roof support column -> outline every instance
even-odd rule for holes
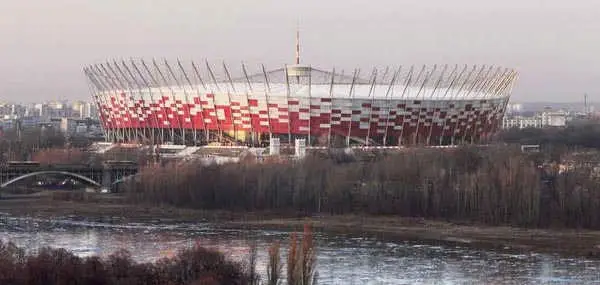
[[[327,141],[328,147],[332,146],[331,142],[332,124],[332,119],[333,99],[333,91],[335,79],[335,68],[333,68],[332,72],[332,76],[329,91],[329,95],[330,99],[329,106],[329,122],[328,137]]]
[[[367,133],[365,139],[365,143],[367,147],[369,146],[370,134],[372,116],[374,100],[375,96],[373,93],[374,88],[377,80],[377,69],[375,68],[373,72],[373,76],[371,85],[369,90],[368,97],[371,97],[371,101],[369,109],[370,109],[368,116],[368,124]],[[384,75],[385,77],[385,72]],[[360,126],[360,121],[359,124]]]
[[[391,103],[393,98],[393,94],[395,83],[397,78],[401,72],[402,68],[402,66],[400,66],[395,73],[394,73],[387,90],[386,94],[385,99],[387,103],[386,118],[385,128],[382,145],[385,147],[387,144],[387,139],[390,120],[392,108]],[[396,109],[397,111],[397,107],[396,105]]]
[[[455,94],[454,98],[450,98],[451,100],[455,100],[459,98],[457,97],[460,96],[462,91],[463,91],[464,87],[469,81],[471,77],[478,67],[474,65],[473,67],[463,82],[460,87]],[[451,145],[455,145],[455,140],[456,134],[455,134],[457,126],[459,125],[459,121],[458,114],[457,115],[456,121],[451,131]],[[453,107],[456,108],[456,107],[457,106]],[[460,102],[463,103],[465,102]]]
[[[466,64],[459,74],[454,77],[446,89],[446,90],[442,98],[442,102],[446,102],[446,97],[451,89],[453,89],[455,85],[455,83],[459,82],[462,77],[464,73],[468,67]],[[446,125],[446,121],[451,120],[451,114],[449,106],[446,103],[447,109],[445,115],[443,119],[443,123],[441,128],[441,132],[439,141],[439,145],[443,145],[443,140],[445,132]]]
[[[219,135],[218,136],[218,141],[221,142],[223,137],[223,130],[221,122],[218,117],[216,101],[216,91],[215,93],[213,89],[212,99],[214,108],[215,116],[217,123]],[[205,61],[207,69],[215,87],[217,92],[222,93],[222,91],[220,88],[212,70],[207,60]]]
[[[410,69],[401,95],[401,102],[403,102],[404,108],[403,108],[401,116],[402,116],[402,121],[400,131],[400,135],[398,138],[398,144],[400,147],[403,143],[403,137],[405,125],[406,113],[406,109],[407,103],[405,95],[408,88],[411,83],[414,72],[414,64]],[[397,114],[397,116],[400,115],[400,114]]]
[[[429,132],[426,139],[426,145],[430,145],[431,138],[434,125],[434,122],[436,118],[436,114],[439,119],[439,112],[436,110],[438,106],[440,98],[436,98],[433,102],[433,110],[430,124],[429,128]],[[437,80],[435,85],[430,95],[430,96],[429,100],[432,101],[437,90],[444,77],[448,67],[447,63],[443,69],[438,80]],[[456,68],[452,71],[454,72],[455,71],[457,66],[454,67]]]
[[[201,94],[199,90],[196,86],[196,90],[198,95],[200,106],[201,118],[203,123],[205,134],[205,139],[207,144],[209,143],[210,139],[210,133],[207,124],[207,120],[204,113],[204,108],[202,105],[202,99]],[[206,85],[201,76],[198,68],[194,62],[195,61],[191,61],[191,64],[195,74],[198,80],[202,86],[203,88],[204,95],[206,96],[209,90]]]
[[[425,110],[425,119],[426,121],[428,108],[427,107],[423,108],[422,105],[424,103],[425,97],[419,98],[425,86],[433,76],[437,69],[437,65],[434,65],[433,69],[425,75],[425,76],[416,96],[417,100],[421,100],[421,107],[418,113],[417,123],[416,125],[414,137],[414,145],[419,145],[420,143],[419,129],[421,120],[421,113],[422,109],[426,109]]]
[[[354,99],[355,95],[354,92],[354,88],[356,81],[356,80],[360,73],[360,69],[356,70],[355,68],[349,92],[349,95],[351,98],[350,115],[348,123],[348,130],[346,138],[346,143],[347,147],[350,147],[350,142],[352,123],[352,115],[354,104]]]

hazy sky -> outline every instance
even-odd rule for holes
[[[223,60],[232,65],[245,61],[251,63],[265,63],[269,69],[293,62],[295,29],[299,20],[301,28],[302,61],[322,68],[348,68],[408,64],[494,64],[515,68],[521,73],[513,94],[514,101],[580,101],[586,91],[594,102],[600,100],[600,0],[393,0],[387,1],[365,0],[251,0],[247,1],[209,0],[0,0],[0,99],[28,101],[51,99],[89,99],[89,90],[81,69],[85,65],[106,60],[132,57],[209,60],[217,64]]]

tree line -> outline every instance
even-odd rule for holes
[[[2,132],[0,136],[0,163],[11,161],[26,161],[28,160],[37,161],[43,164],[69,163],[74,164],[98,164],[105,160],[128,160],[137,162],[143,165],[152,159],[149,149],[125,148],[117,148],[109,152],[100,155],[88,152],[87,148],[91,146],[93,141],[88,138],[80,136],[72,136],[68,137],[59,130],[53,128],[31,127],[20,130],[14,129],[9,129]]]
[[[583,163],[591,158],[578,156],[575,166],[568,171],[559,171],[559,160],[544,167],[543,163],[570,154],[523,154],[518,147],[502,146],[491,146],[486,148],[467,147],[449,150],[413,149],[398,153],[376,154],[361,157],[337,153],[311,155],[300,161],[264,163],[247,162],[218,165],[205,165],[200,162],[180,162],[149,166],[142,169],[138,176],[124,185],[125,194],[134,203],[166,204],[194,209],[222,209],[234,211],[275,211],[308,215],[317,213],[344,214],[396,215],[403,217],[418,217],[456,221],[469,221],[491,225],[509,225],[531,227],[563,226],[600,229],[600,193],[593,166]]]
[[[15,160],[13,161],[33,160],[36,153],[51,149],[63,149],[67,148],[74,149],[85,149],[94,142],[88,138],[79,136],[72,136],[68,137],[61,131],[53,128],[39,127],[30,127],[21,129],[9,129],[1,131],[0,142],[0,160],[5,161]]]

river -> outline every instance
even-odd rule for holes
[[[510,254],[472,249],[458,246],[437,246],[412,242],[379,240],[374,238],[316,233],[315,237],[318,248],[318,271],[320,284],[600,284],[600,261],[580,258],[561,258],[556,256],[540,254]],[[258,272],[265,272],[266,248],[275,241],[281,241],[284,248],[290,232],[267,230],[226,229],[206,223],[190,224],[112,224],[78,221],[74,219],[46,220],[12,217],[0,214],[0,238],[4,241],[10,240],[27,249],[32,250],[45,246],[66,248],[81,256],[97,255],[106,256],[118,249],[127,249],[137,261],[152,261],[162,257],[172,256],[179,249],[199,244],[208,247],[219,249],[236,260],[246,257],[251,243],[256,243],[258,248]]]

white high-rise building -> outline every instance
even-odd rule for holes
[[[78,108],[76,110],[79,114],[80,119],[81,118],[95,118],[97,117],[95,105],[89,102],[81,102],[75,106]]]
[[[567,114],[567,113],[561,110],[559,111],[546,111],[541,113],[540,115],[542,123],[542,126],[555,127],[562,127],[566,126]]]
[[[504,129],[513,128],[533,128],[556,127],[565,127],[567,119],[567,113],[561,110],[557,111],[547,110],[542,112],[538,113],[534,116],[530,117],[520,116],[505,116],[503,119],[502,126]]]

